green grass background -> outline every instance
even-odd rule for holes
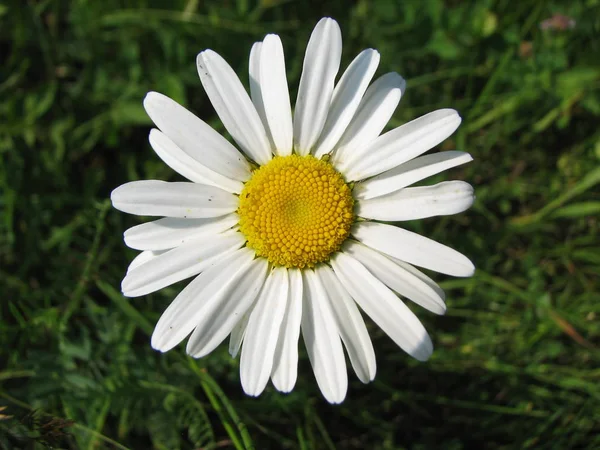
[[[600,305],[598,289],[600,262],[600,2],[596,0],[563,1],[459,0],[352,1],[236,0],[0,0],[0,408],[0,448],[136,449],[269,448],[329,449],[600,448]],[[246,84],[250,45],[271,31],[281,35],[294,100],[307,39],[317,20],[326,14],[338,19],[344,36],[343,67],[363,48],[376,47],[382,55],[378,74],[396,70],[407,79],[408,89],[390,125],[396,126],[436,108],[453,107],[464,117],[460,130],[440,148],[470,151],[475,161],[429,181],[464,178],[475,186],[477,199],[472,209],[455,217],[433,218],[408,224],[409,228],[458,249],[474,261],[478,270],[471,280],[436,276],[448,294],[448,313],[442,317],[414,308],[431,333],[436,349],[428,363],[414,362],[369,322],[378,360],[376,381],[364,386],[352,375],[346,402],[332,407],[321,398],[302,344],[299,379],[293,394],[283,395],[269,387],[259,399],[246,397],[240,388],[238,360],[231,360],[224,346],[200,361],[186,357],[183,344],[165,355],[152,350],[148,340],[156,321],[183,283],[141,298],[125,299],[119,292],[121,277],[135,253],[124,246],[121,233],[141,220],[110,209],[109,192],[124,182],[141,179],[180,179],[153,152],[146,140],[151,124],[140,103],[147,91],[156,90],[175,98],[219,130],[223,130],[198,80],[194,56],[207,47],[225,56]],[[558,12],[576,20],[573,29],[541,29],[540,24]]]

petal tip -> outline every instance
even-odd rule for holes
[[[404,94],[406,87],[406,81],[399,73],[395,72],[388,72],[379,78],[379,80],[383,80],[381,82],[386,84],[395,90],[395,89],[399,89],[402,95]]]
[[[156,91],[150,91],[145,94],[143,101],[145,107],[147,103],[155,101],[158,101],[166,97],[168,98],[168,97],[161,93]]]
[[[268,33],[263,40],[263,44],[268,42],[273,41],[276,43],[281,44],[281,39],[279,35],[272,33]]]
[[[276,371],[274,370],[271,376],[271,381],[276,390],[283,393],[288,393],[292,391],[296,383],[297,379],[297,374],[295,376],[288,374],[283,373],[280,371]]]
[[[165,352],[162,349],[162,343],[158,336],[158,335],[155,330],[155,332],[152,335],[150,344],[153,349],[161,352]]]
[[[334,39],[341,40],[341,30],[339,25],[337,21],[330,17],[322,17],[317,24],[313,30],[314,34],[318,29],[322,28],[324,33],[331,33],[334,35]]]
[[[338,24],[336,20],[330,17],[326,16],[326,17],[321,18],[317,24],[318,25],[322,23],[325,24],[325,23],[330,24],[331,24],[335,23],[336,25]]]
[[[243,379],[242,382],[242,388],[245,394],[252,397],[257,397],[263,392],[264,388],[265,387],[261,388],[258,386],[254,385],[250,386],[243,382]]]
[[[425,362],[430,358],[433,353],[433,344],[428,334],[426,334],[423,339],[418,345],[410,354],[412,357],[421,362]]]
[[[474,264],[470,259],[465,256],[464,259],[465,259],[464,264],[463,273],[460,275],[457,276],[466,277],[471,277],[474,275],[476,268]]]
[[[210,49],[206,49],[198,53],[197,58],[199,58],[210,55],[215,54],[217,53],[214,50]]]
[[[206,72],[206,68],[205,65],[208,59],[214,56],[214,55],[218,55],[214,51],[210,49],[206,49],[199,53],[198,54],[196,58],[196,63],[200,72],[200,68],[201,69]],[[208,75],[207,72],[206,75]]]
[[[326,400],[331,404],[336,405],[340,404],[344,401],[346,396],[346,392],[344,390],[343,392],[335,393],[331,393],[328,395],[323,394]]]
[[[114,203],[115,200],[117,200],[119,194],[125,184],[121,185],[112,190],[110,196],[111,201]]]
[[[186,346],[186,354],[191,357],[197,359],[199,359],[205,356],[210,352],[199,351],[195,351],[194,349],[190,347],[190,342],[192,342],[188,340],[188,344]]]
[[[156,139],[159,135],[161,133],[159,129],[155,128],[152,128],[149,133],[148,140],[151,142]]]
[[[289,394],[293,390],[295,383],[285,382],[282,385],[281,382],[277,382],[273,380],[272,379],[274,387],[280,392],[285,394]]]
[[[458,112],[458,111],[452,108],[444,108],[440,110],[447,114],[446,118],[448,118],[452,121],[456,121],[457,123],[457,127],[462,122],[462,118]]]
[[[432,310],[435,314],[441,315],[445,315],[447,311],[447,307],[445,303],[441,302],[438,304],[439,308],[434,311]]]
[[[147,105],[154,99],[158,98],[159,95],[161,95],[157,92],[153,91],[149,91],[144,97],[143,102],[144,107],[147,108]]]
[[[183,339],[179,339],[173,340],[173,336],[168,334],[170,332],[174,329],[170,326],[166,329],[157,325],[151,337],[151,347],[155,350],[165,353],[169,351],[179,344]]]

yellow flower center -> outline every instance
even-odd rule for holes
[[[342,177],[328,162],[309,156],[304,157],[293,155],[282,157],[274,157],[271,161],[254,172],[241,193],[238,212],[240,229],[247,239],[247,245],[255,251],[257,255],[267,258],[273,264],[293,268],[311,267],[320,262],[326,261],[333,252],[337,251],[348,236],[353,219],[353,200],[350,188],[344,181]]]

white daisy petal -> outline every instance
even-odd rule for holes
[[[420,219],[429,217],[456,214],[467,210],[472,204],[475,198],[472,186],[462,181],[448,181],[431,186],[406,188],[382,196],[367,200],[361,200],[357,202],[356,214],[361,217],[383,221],[402,221]]]
[[[361,382],[368,383],[374,379],[376,372],[376,363],[374,349],[363,319],[355,303],[330,267],[323,264],[317,267],[316,272],[328,294],[328,299],[338,327],[340,335],[348,353],[352,366]]]
[[[336,21],[330,18],[323,18],[318,23],[312,33],[306,50],[296,103],[293,127],[294,147],[298,154],[304,156],[308,154],[319,137],[325,123],[333,92],[335,78],[340,66],[342,45],[341,31]]]
[[[149,92],[144,99],[144,106],[149,116],[161,131],[186,154],[212,171],[232,179],[245,182],[250,176],[250,165],[241,153],[223,137],[208,125],[185,108],[170,98],[156,92]]]
[[[353,159],[344,166],[344,173],[348,181],[358,181],[382,173],[416,157],[429,150],[440,143],[453,134],[460,124],[461,118],[454,109],[441,109],[425,115],[392,130],[382,135],[369,145],[362,148],[357,148]]]
[[[231,333],[228,350],[232,358],[236,357],[241,347],[248,323],[250,315],[256,302],[256,300],[253,305],[248,310],[237,323],[234,327]]]
[[[375,49],[365,49],[352,62],[341,77],[334,90],[331,104],[323,130],[315,147],[314,156],[320,158],[333,150],[354,115],[379,63],[380,55]]]
[[[327,293],[318,276],[310,268],[302,271],[304,289],[301,326],[303,337],[309,358],[319,387],[326,400],[331,403],[340,403],[344,400],[347,390],[348,381],[343,350],[337,326],[327,298]]]
[[[127,269],[127,273],[140,266],[148,262],[158,256],[166,252],[168,250],[162,250],[160,251],[144,251],[140,253],[132,260]]]
[[[356,184],[353,191],[355,198],[362,200],[378,197],[404,188],[424,179],[456,166],[472,161],[473,159],[470,154],[464,152],[454,151],[445,151],[415,158],[392,169],[374,177]]]
[[[367,90],[359,106],[357,111],[340,140],[333,156],[333,162],[340,171],[346,175],[346,169],[352,166],[353,161],[360,157],[363,149],[369,146],[380,134],[389,121],[399,102],[404,92],[406,84],[405,80],[397,73],[391,72],[384,75],[376,80]]]
[[[161,216],[185,218],[207,218],[221,216],[232,213],[237,209],[239,201],[238,197],[216,187],[186,182],[168,182],[153,180],[143,180],[126,183],[113,190],[111,194],[111,200],[114,208],[127,213],[148,216]]]
[[[285,314],[289,288],[289,278],[286,268],[279,267],[272,270],[265,283],[248,321],[241,353],[240,368],[241,383],[245,393],[252,396],[258,396],[265,388],[272,370],[275,351],[277,344],[281,324]]]
[[[232,273],[232,282],[222,289],[219,294],[205,300],[199,307],[197,314],[199,318],[197,325],[188,342],[186,352],[193,357],[198,358],[205,356],[214,350],[231,332],[238,321],[252,304],[262,287],[267,274],[268,264],[264,258],[250,260],[249,266],[245,272],[237,272],[242,275],[236,278]],[[248,250],[249,254],[253,254],[252,250]]]
[[[376,222],[360,222],[353,226],[351,233],[356,239],[371,248],[409,263],[438,272],[459,277],[467,277],[473,275],[475,269],[471,261],[460,253],[444,245],[425,237],[398,227]]]
[[[213,297],[218,296],[233,283],[237,281],[242,274],[246,272],[254,257],[253,252],[244,248],[215,261],[182,290],[161,316],[155,328],[151,338],[151,344],[154,349],[165,352],[171,349],[182,341],[196,327],[205,311],[202,306],[206,303],[212,301]]]
[[[215,172],[203,165],[187,153],[182,150],[162,132],[156,129],[150,131],[149,142],[156,153],[167,165],[180,174],[191,181],[217,187],[231,193],[241,193],[244,184]]]
[[[223,124],[232,137],[246,154],[259,164],[266,164],[271,158],[271,151],[269,143],[264,127],[256,110],[241,82],[233,70],[223,58],[212,50],[205,50],[197,56],[197,64],[198,72],[203,86]]]
[[[121,288],[124,296],[135,297],[151,293],[177,282],[198,274],[224,255],[228,254],[241,247],[246,240],[239,232],[228,232],[218,235],[214,235],[194,240],[157,256],[128,272],[122,282]]]
[[[265,111],[266,122],[275,147],[275,153],[280,156],[286,156],[292,153],[293,128],[292,121],[292,115],[286,73],[283,47],[279,36],[272,34],[265,36],[260,52],[260,68],[259,72],[262,98]]]
[[[446,310],[445,299],[442,291],[440,296],[440,290],[433,288],[427,283],[412,272],[408,270],[402,265],[398,265],[389,258],[378,252],[366,246],[355,241],[349,240],[344,244],[343,251],[362,263],[374,276],[385,284],[391,289],[399,294],[408,298],[423,307],[436,314],[444,314]]]
[[[253,44],[250,52],[249,63],[249,83],[251,99],[263,124],[265,131],[271,147],[273,150],[275,147],[271,134],[269,129],[265,111],[265,107],[263,102],[262,91],[260,80],[260,62],[262,47],[262,42],[257,42]]]
[[[425,284],[436,293],[438,297],[445,301],[445,293],[437,283],[432,279],[419,270],[410,264],[388,255],[384,255],[389,259],[406,271],[413,275]]]
[[[239,217],[235,214],[229,214],[216,218],[196,219],[164,218],[135,226],[125,231],[124,236],[124,240],[127,246],[134,249],[143,250],[164,250],[174,248],[192,240],[209,235],[218,234],[231,228],[238,223]]]
[[[303,295],[302,284],[302,278],[300,270],[296,269],[288,269],[290,285],[289,296],[285,315],[280,330],[279,337],[275,354],[272,374],[271,375],[272,381],[276,389],[282,392],[290,392],[293,388],[297,379],[298,355],[298,343],[300,332],[300,326],[302,314],[302,299]]]
[[[340,280],[350,294],[365,312],[394,342],[411,356],[420,361],[426,361],[430,356],[434,348],[427,332],[416,316],[409,309],[393,292],[374,276],[358,261],[342,252],[336,254],[331,261],[333,269]]]

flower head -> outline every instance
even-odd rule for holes
[[[136,181],[117,187],[111,196],[114,207],[127,213],[165,217],[126,230],[125,243],[142,252],[131,264],[121,286],[125,296],[142,296],[189,277],[195,277],[163,313],[152,335],[152,347],[163,352],[172,349],[189,335],[186,353],[199,358],[213,351],[228,335],[232,357],[241,349],[241,384],[248,395],[260,395],[270,378],[278,391],[291,392],[297,377],[299,335],[303,338],[320,390],[328,401],[339,404],[345,397],[348,383],[343,347],[360,381],[367,383],[376,376],[375,355],[360,309],[409,354],[419,360],[429,359],[433,346],[425,329],[400,297],[404,297],[437,314],[445,313],[444,292],[414,265],[454,276],[471,276],[475,268],[465,256],[441,244],[388,223],[458,213],[470,207],[474,199],[472,186],[458,180],[425,187],[407,187],[428,177],[471,160],[469,153],[449,151],[420,156],[452,134],[461,122],[456,111],[442,108],[381,135],[405,90],[405,81],[396,73],[387,73],[371,83],[379,61],[379,52],[367,48],[354,59],[336,83],[341,57],[341,33],[337,22],[327,17],[318,22],[308,42],[293,120],[281,40],[273,34],[253,46],[250,55],[250,97],[227,62],[212,50],[205,50],[196,58],[200,79],[212,103],[237,148],[192,113],[164,95],[152,92],[143,100],[146,110],[158,128],[150,131],[150,144],[162,160],[190,182]]]

